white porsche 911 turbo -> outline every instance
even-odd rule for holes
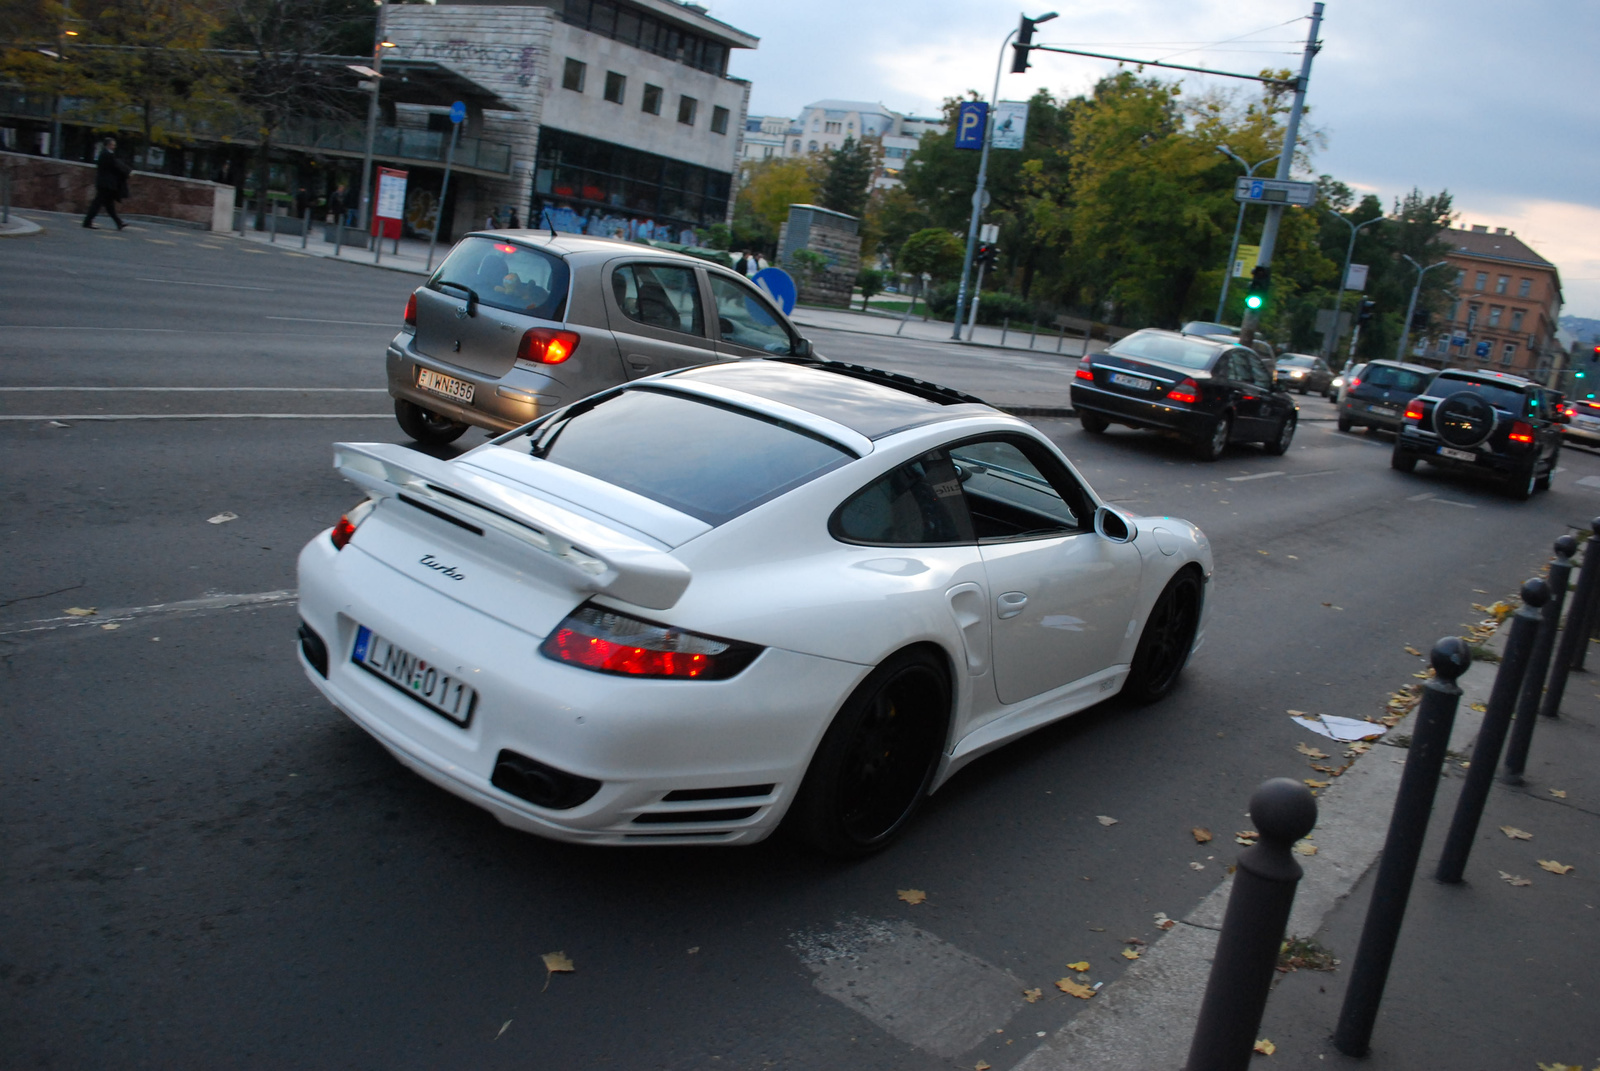
[[[1204,534],[1182,519],[1131,517],[1101,503],[1057,449],[1028,424],[954,391],[880,371],[809,358],[700,366],[631,382],[568,406],[447,462],[392,444],[339,444],[335,467],[369,496],[299,555],[301,663],[321,693],[413,770],[514,827],[566,841],[618,844],[754,843],[785,821],[821,849],[848,856],[880,849],[903,828],[923,798],[976,756],[1120,692],[1144,703],[1167,695],[1202,636],[1212,557]]]

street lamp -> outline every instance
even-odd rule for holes
[[[994,123],[994,112],[998,102],[998,92],[1006,51],[1017,31],[1009,31],[1002,44],[997,61],[993,92],[990,99],[990,112],[986,121],[978,175],[972,202],[972,212],[964,255],[962,271],[954,313],[952,339],[960,342],[964,307],[968,297],[968,286],[985,200],[985,190],[987,167]],[[1030,19],[1024,16],[1023,21],[1035,26],[1059,17],[1054,11]]]
[[[1344,215],[1327,208],[1328,213],[1351,228],[1350,236],[1334,309],[1334,319],[1331,332],[1324,339],[1324,357],[1331,359],[1336,348],[1340,334],[1339,318],[1342,314],[1342,298],[1347,284],[1356,236],[1360,229],[1382,221],[1384,217],[1380,215],[1358,225],[1351,223]]]
[[[386,49],[396,47],[388,38],[385,27],[386,19],[386,4],[381,0],[375,0],[378,9],[374,50],[373,77],[370,81],[370,93],[358,215],[358,224],[370,231],[369,209],[376,126],[379,109],[379,88],[382,72],[383,55]]]
[[[1241,201],[1239,205],[1230,253],[1225,270],[1215,318],[1215,322],[1221,323],[1240,237],[1246,202]],[[1256,169],[1279,159],[1278,153],[1253,165],[1248,164],[1225,145],[1220,145],[1215,148],[1245,168],[1247,176],[1253,177]]]
[[[1426,272],[1435,268],[1449,266],[1449,261],[1441,261],[1424,268],[1408,254],[1402,254],[1403,258],[1417,270],[1417,281],[1413,288],[1407,310],[1400,342],[1397,348],[1396,360],[1403,362],[1405,353],[1409,340],[1411,321],[1417,303],[1421,285]]]

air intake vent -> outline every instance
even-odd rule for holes
[[[664,802],[684,802],[757,797],[764,797],[770,794],[774,788],[774,784],[766,784],[713,788],[673,790],[663,797]]]
[[[737,821],[751,817],[759,811],[760,807],[741,807],[711,810],[691,811],[657,812],[641,814],[632,819],[635,824],[666,824]]]
[[[320,636],[306,623],[302,620],[299,624],[297,633],[302,653],[306,660],[323,678],[327,680],[329,669],[329,658],[327,646]]]

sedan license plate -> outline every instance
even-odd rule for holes
[[[1150,390],[1154,384],[1152,380],[1116,372],[1112,372],[1109,378],[1113,384],[1140,390]]]
[[[1476,460],[1476,455],[1470,451],[1466,451],[1440,446],[1437,450],[1438,455],[1457,460],[1471,462]]]
[[[418,371],[418,386],[422,389],[469,404],[473,401],[475,388],[473,384],[424,368]]]
[[[476,702],[476,693],[473,688],[380,636],[364,626],[360,626],[351,656],[352,661],[458,725],[465,726],[471,718]]]
[[[1397,407],[1385,405],[1380,405],[1374,404],[1367,407],[1369,412],[1385,415],[1397,415],[1399,411]]]

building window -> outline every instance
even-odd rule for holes
[[[680,95],[678,111],[678,123],[693,126],[695,121],[698,101],[690,96]]]
[[[564,22],[719,76],[726,75],[728,49],[726,45],[690,31],[631,5],[610,0],[564,0],[564,3],[547,4],[556,8]]]
[[[1453,322],[1459,319],[1462,302],[1458,299],[1453,303],[1450,314],[1449,319]]]
[[[763,150],[763,159],[769,159],[773,156],[774,149],[772,146],[765,146]]]
[[[840,133],[842,130],[842,124],[839,122],[825,122],[824,133]]]
[[[595,236],[665,238],[680,242],[683,228],[707,226],[726,219],[732,174],[558,130],[547,125],[540,130],[534,181],[532,218],[542,221],[547,213],[558,230]]]
[[[1481,291],[1486,289],[1488,276],[1486,272],[1477,272],[1475,280],[1475,289]]]
[[[793,142],[792,152],[799,153],[801,150],[801,143],[798,139]]]
[[[1513,343],[1506,343],[1503,348],[1502,352],[1501,363],[1506,366],[1510,366],[1514,360],[1516,352],[1516,345]]]
[[[730,110],[721,106],[714,106],[711,122],[711,129],[713,133],[724,135],[727,133]]]
[[[808,151],[813,152],[818,151],[818,142],[814,140],[809,142],[809,147]]]
[[[1519,285],[1518,296],[1525,298],[1530,295],[1532,281],[1531,278],[1522,278]]]
[[[1464,286],[1466,279],[1466,273],[1465,269],[1459,269],[1456,275],[1455,284],[1458,287]]]
[[[1448,353],[1450,342],[1450,336],[1446,334],[1438,337],[1436,341],[1435,350],[1436,355],[1442,357]]]
[[[1479,316],[1480,310],[1480,306],[1475,303],[1469,306],[1467,321],[1467,329],[1469,332],[1475,329]]]
[[[1499,294],[1503,294],[1507,293],[1510,280],[1508,276],[1501,275],[1497,277],[1495,293]]]
[[[1525,310],[1517,309],[1512,312],[1511,327],[1512,332],[1521,332],[1525,314]]]
[[[660,115],[662,106],[663,90],[658,86],[646,84],[643,89],[641,110],[649,114]]]
[[[584,91],[586,75],[586,63],[570,58],[566,58],[562,83],[564,89],[575,91],[580,93]]]
[[[1491,306],[1489,317],[1489,327],[1499,327],[1504,310],[1502,306]]]
[[[606,82],[604,96],[606,100],[620,105],[624,102],[626,77],[618,72],[607,71]]]

